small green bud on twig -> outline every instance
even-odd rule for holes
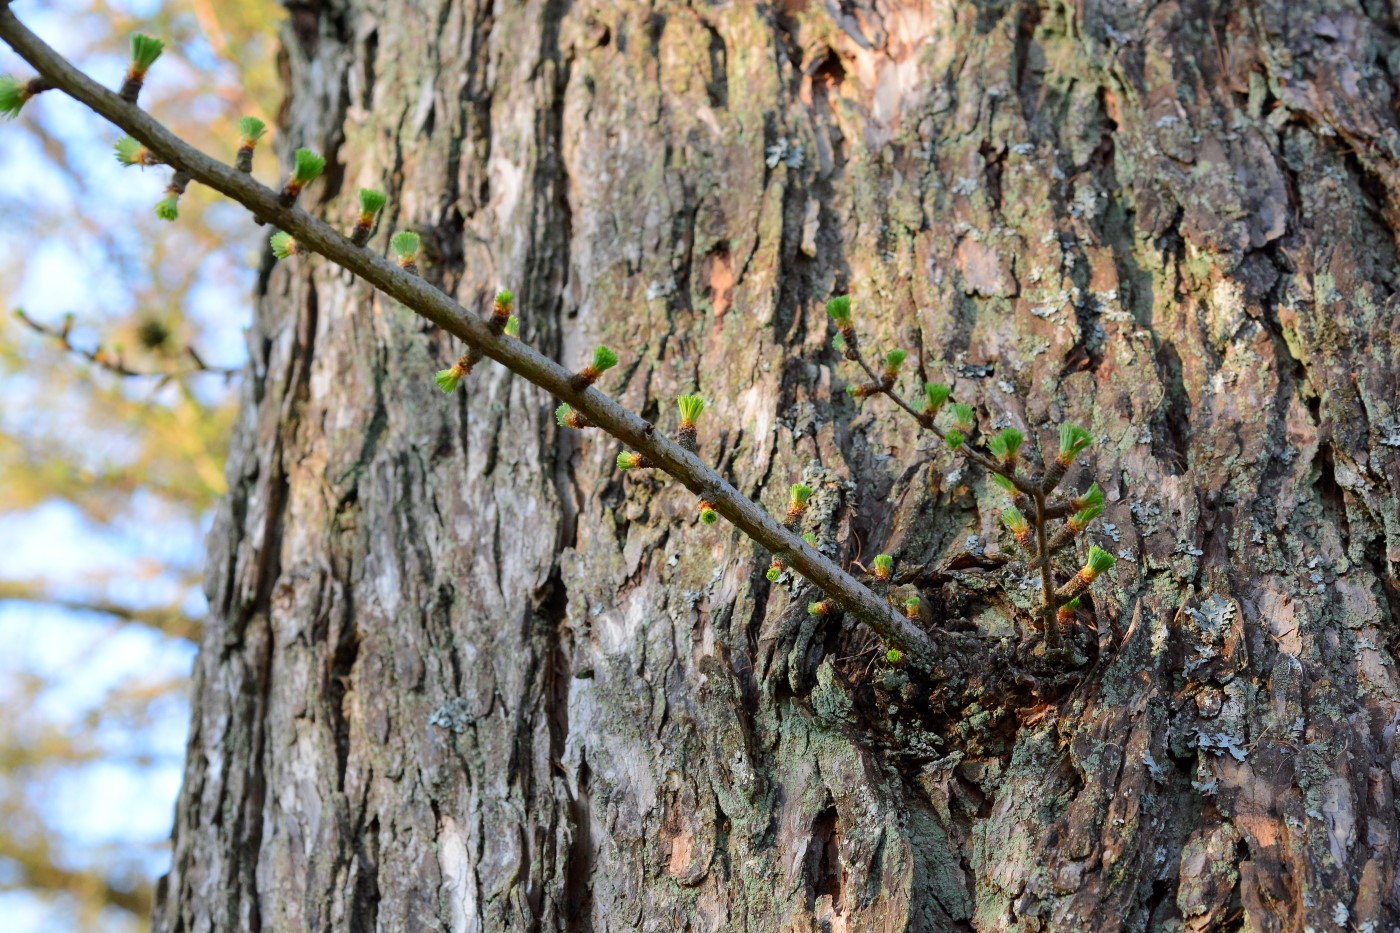
[[[988,449],[992,455],[1008,466],[1014,462],[1025,439],[1018,429],[1008,427],[1003,429],[993,436],[988,443]]]
[[[178,204],[190,181],[190,176],[182,170],[175,170],[165,192],[166,197],[155,205],[155,213],[161,219],[168,221],[175,221],[179,215]]]
[[[559,426],[576,429],[588,428],[594,426],[584,416],[567,403],[562,403],[555,409],[556,421]]]
[[[414,275],[418,275],[417,256],[422,241],[418,234],[411,231],[402,231],[395,234],[391,240],[391,247],[401,268]]]
[[[305,249],[288,233],[281,231],[277,231],[268,239],[274,255],[279,260],[286,259],[292,256],[301,254]]]
[[[879,394],[884,391],[884,387],[874,383],[865,383],[863,384],[854,384],[848,385],[846,390],[848,395],[854,399],[861,399]]]
[[[1078,426],[1066,423],[1061,425],[1059,433],[1059,450],[1055,458],[1046,469],[1041,485],[1042,491],[1047,493],[1055,489],[1065,476],[1077,455],[1092,442],[1092,437],[1088,431]]]
[[[120,93],[121,98],[132,104],[136,103],[148,71],[162,53],[165,46],[162,40],[138,33],[131,37],[131,60]]]
[[[958,451],[961,448],[965,440],[963,433],[956,429],[950,429],[945,434],[945,440],[950,450]]]
[[[113,148],[115,157],[119,163],[127,167],[136,166],[146,167],[160,164],[159,159],[146,147],[130,135],[124,136],[115,143]]]
[[[698,434],[696,426],[696,422],[707,406],[706,400],[698,394],[688,394],[677,397],[677,405],[681,416],[681,420],[677,433],[677,443],[691,453],[696,453],[698,449]]]
[[[885,357],[885,367],[883,375],[886,384],[892,384],[897,379],[900,368],[907,357],[907,351],[900,349],[889,350]]]
[[[1014,507],[1009,507],[1001,511],[1002,521],[1012,533],[1019,546],[1030,555],[1034,556],[1035,550],[1031,531],[1028,521],[1020,510]]]
[[[41,93],[53,89],[53,85],[45,79],[37,77],[22,83],[7,75],[0,75],[0,117],[13,119],[17,116],[26,102]]]
[[[278,201],[289,208],[297,199],[306,186],[321,176],[325,170],[326,162],[324,158],[309,148],[298,148],[294,154],[294,165],[292,175],[285,184]]]
[[[513,308],[514,296],[512,291],[508,289],[502,289],[497,292],[493,301],[492,315],[488,323],[489,329],[496,334],[504,333],[514,316],[512,312]]]
[[[649,461],[642,455],[638,453],[627,451],[618,454],[616,462],[619,470],[626,471],[637,469],[646,468],[650,466]]]
[[[351,239],[356,246],[364,246],[369,240],[372,235],[378,216],[387,203],[387,195],[383,192],[374,189],[360,188],[358,194],[360,209]]]
[[[955,403],[952,407],[954,418],[954,428],[964,435],[971,432],[975,424],[975,411],[972,405],[965,403]]]
[[[789,493],[789,506],[784,524],[790,528],[795,526],[807,507],[808,502],[813,495],[813,491],[811,487],[801,483],[795,483],[790,486]]]
[[[1073,622],[1076,612],[1080,604],[1080,597],[1075,597],[1059,607],[1056,614],[1057,620],[1061,628],[1066,627]]]
[[[847,294],[830,299],[826,304],[826,311],[839,330],[843,331],[852,325],[851,300]]]
[[[834,606],[831,600],[822,600],[820,601],[809,602],[807,609],[810,616],[828,616],[832,614],[834,610]]]
[[[893,571],[893,559],[891,555],[885,554],[879,554],[874,558],[873,565],[873,573],[875,577],[883,581],[888,581],[892,577]]]
[[[904,608],[905,617],[911,620],[918,620],[920,613],[921,601],[918,596],[907,598],[903,604]]]
[[[847,345],[842,335],[838,332],[832,336],[832,346],[837,352],[843,355],[847,352]]]
[[[1016,492],[1015,484],[1010,478],[1001,474],[991,473],[990,476],[991,481],[1007,492],[1014,495]]]
[[[616,353],[606,346],[601,345],[595,348],[590,363],[573,376],[574,387],[581,389],[592,385],[608,370],[617,365],[618,359]]]
[[[948,400],[951,394],[951,388],[945,384],[935,383],[927,383],[924,388],[925,394],[924,414],[931,416],[937,414]]]
[[[765,575],[770,582],[777,582],[785,569],[785,563],[780,557],[774,556]]]
[[[1115,558],[1097,545],[1092,545],[1086,563],[1074,577],[1057,591],[1057,596],[1063,599],[1071,598],[1080,595],[1100,576],[1112,568],[1116,562]]]
[[[519,321],[517,315],[511,314],[504,329],[504,335],[518,339],[519,337]]]
[[[903,665],[904,657],[900,650],[896,648],[889,648],[885,654],[885,660],[889,665],[897,667]]]
[[[467,374],[455,363],[454,365],[435,374],[435,383],[445,393],[450,394],[455,392]]]
[[[701,500],[699,504],[699,516],[702,523],[707,524],[713,524],[718,520],[718,515],[711,504],[705,500]]]
[[[239,146],[236,154],[235,165],[236,169],[246,174],[251,173],[255,149],[266,132],[266,124],[257,117],[245,116],[239,120]]]

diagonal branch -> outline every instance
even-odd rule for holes
[[[781,553],[788,564],[845,610],[925,666],[939,657],[930,635],[904,618],[892,606],[775,520],[696,457],[655,430],[653,426],[596,389],[576,387],[572,373],[519,340],[493,334],[484,321],[423,280],[402,270],[381,256],[357,246],[320,219],[300,209],[281,205],[276,192],[190,146],[146,113],[90,79],[22,24],[9,9],[9,0],[0,0],[0,37],[57,89],[76,99],[145,145],[167,164],[248,208],[254,216],[289,232],[303,248],[327,258],[522,377],[574,407],[592,423],[642,453],[652,465],[668,473],[751,538],[774,553]]]

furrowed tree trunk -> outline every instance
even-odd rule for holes
[[[349,226],[359,185],[392,192],[383,228],[422,232],[425,276],[484,313],[497,286],[515,289],[524,339],[573,366],[604,342],[624,359],[600,385],[671,431],[676,393],[698,389],[714,403],[700,423],[701,454],[776,514],[804,475],[818,488],[808,527],[853,566],[885,550],[925,602],[925,624],[1015,639],[1032,623],[1033,579],[996,520],[1005,496],[879,399],[852,403],[821,302],[849,289],[867,348],[923,345],[927,370],[994,422],[1020,425],[1049,450],[1063,420],[1090,426],[1096,441],[1068,483],[1103,485],[1110,508],[1087,536],[1119,556],[1075,636],[1087,663],[1068,677],[1018,681],[973,652],[927,677],[890,668],[873,636],[843,619],[809,622],[809,587],[764,579],[769,557],[725,525],[698,524],[695,499],[661,477],[618,474],[609,438],[554,428],[551,399],[489,363],[447,398],[431,382],[462,348],[314,257],[279,264],[261,279],[228,500],[210,535],[211,619],[203,639],[172,871],[160,887],[157,930],[752,930],[1397,930],[1396,642],[1400,613],[1400,332],[1394,312],[1400,206],[1397,9],[1379,0],[715,3],[346,1],[294,4],[285,41],[289,100],[281,145],[321,148],[332,168],[305,201]]]

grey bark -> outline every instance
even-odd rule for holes
[[[361,184],[392,191],[382,230],[415,225],[429,246],[425,274],[471,308],[505,285],[517,291],[524,340],[570,364],[604,341],[625,359],[601,386],[664,427],[674,425],[671,397],[695,388],[715,401],[701,428],[701,455],[772,511],[801,476],[819,486],[810,527],[848,562],[892,552],[925,602],[927,625],[1016,638],[1034,594],[996,523],[1002,493],[916,434],[888,405],[850,403],[820,302],[851,289],[867,347],[924,344],[930,375],[1048,445],[1062,419],[1088,425],[1100,441],[1072,482],[1101,481],[1111,506],[1092,538],[1121,557],[1079,640],[1090,665],[1056,684],[1020,684],[966,654],[929,678],[886,668],[861,627],[808,621],[804,587],[764,580],[768,556],[723,525],[699,526],[690,494],[653,478],[619,478],[607,438],[555,430],[550,398],[486,363],[457,397],[439,396],[430,380],[460,349],[392,301],[319,260],[265,268],[250,336],[250,371],[229,473],[231,493],[210,535],[209,601],[172,870],[160,888],[156,930],[1386,930],[1398,927],[1394,647],[1400,616],[1400,407],[1394,303],[1400,155],[1393,105],[1400,46],[1395,10],[1378,2],[869,4],[407,3],[353,0],[293,6],[286,36],[289,101],[280,140],[326,151],[333,168],[303,203],[344,219]]]

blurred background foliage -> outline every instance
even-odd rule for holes
[[[199,185],[190,188],[173,225],[154,217],[169,171],[119,167],[110,148],[121,133],[56,91],[34,99],[15,122],[0,123],[0,306],[7,310],[0,328],[0,923],[3,930],[145,930],[153,882],[169,863],[168,839],[188,726],[187,679],[205,605],[200,587],[204,530],[224,486],[223,467],[237,393],[255,264],[266,233]],[[275,129],[281,92],[277,31],[284,10],[276,0],[14,0],[15,13],[87,72],[110,87],[119,87],[133,31],[164,37],[168,48],[146,84],[142,105],[199,148],[233,158],[239,116],[257,115]],[[82,355],[99,351],[146,376],[119,376]],[[31,70],[0,46],[0,71],[27,79]],[[273,182],[278,170],[264,148],[257,175]],[[69,327],[67,343],[45,334]]]

